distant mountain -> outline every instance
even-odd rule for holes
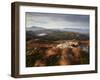
[[[70,28],[58,29],[47,29],[39,27],[33,26],[32,27],[26,28],[26,40],[34,39],[47,40],[53,41],[54,40],[69,40],[73,39],[84,40],[88,40],[89,38],[89,30],[87,29],[74,29]]]
[[[45,30],[46,33],[50,33],[52,31],[63,31],[72,32],[76,32],[84,34],[89,34],[89,29],[85,29],[77,28],[66,28],[58,29],[60,28],[56,29],[46,29],[41,27],[34,26],[26,28],[26,31],[34,31],[38,33],[43,33]]]
[[[30,27],[28,27],[27,26],[26,31],[36,31],[41,30],[45,30],[45,28],[34,26]]]
[[[73,28],[63,28],[65,29],[61,29],[61,31],[65,31],[72,32],[76,32],[84,34],[89,34],[89,29],[85,29],[77,28],[79,29]]]
[[[51,29],[47,29],[40,27],[33,26],[31,27],[26,28],[26,31],[30,32],[29,31],[36,33],[35,34],[35,35],[40,36],[42,35],[40,34],[45,35],[43,34],[47,35],[55,31],[55,30]],[[57,31],[58,30],[56,30],[56,31]]]

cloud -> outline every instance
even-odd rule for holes
[[[46,28],[87,28],[88,30],[89,26],[89,15],[81,15],[67,14],[60,14],[46,13],[40,13],[26,12],[26,27],[30,27],[34,26]]]

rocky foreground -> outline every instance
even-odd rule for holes
[[[26,67],[31,67],[46,66],[50,66],[65,65],[74,65],[85,64],[89,64],[89,42],[88,40],[86,41],[69,40],[62,40],[50,42],[44,42],[36,40],[29,40],[31,41],[27,41],[26,54]]]

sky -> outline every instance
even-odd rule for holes
[[[48,13],[38,13],[30,12],[26,12],[25,17],[26,15],[25,19],[26,17],[26,23],[25,21],[27,29],[28,27],[37,26],[35,27],[40,27],[48,29],[54,29],[55,28],[56,29],[61,28],[59,29],[70,28],[74,28],[78,29],[76,28],[81,29],[89,29],[89,15],[83,15],[69,14],[62,14]]]

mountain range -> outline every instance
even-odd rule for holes
[[[33,26],[25,29],[27,30],[25,31],[44,31],[45,29],[45,31],[49,30],[56,31],[62,31],[75,32],[85,34],[89,34],[89,29],[76,28],[65,28],[59,29],[61,28],[55,29],[57,28],[49,29],[43,28],[41,27]]]
[[[48,29],[40,27],[35,26],[31,26],[33,27],[26,28],[26,36],[27,40],[32,39],[39,38],[37,39],[50,40],[65,39],[89,39],[89,30],[87,29],[80,29],[72,28],[68,28],[58,29],[60,28],[56,29]]]

